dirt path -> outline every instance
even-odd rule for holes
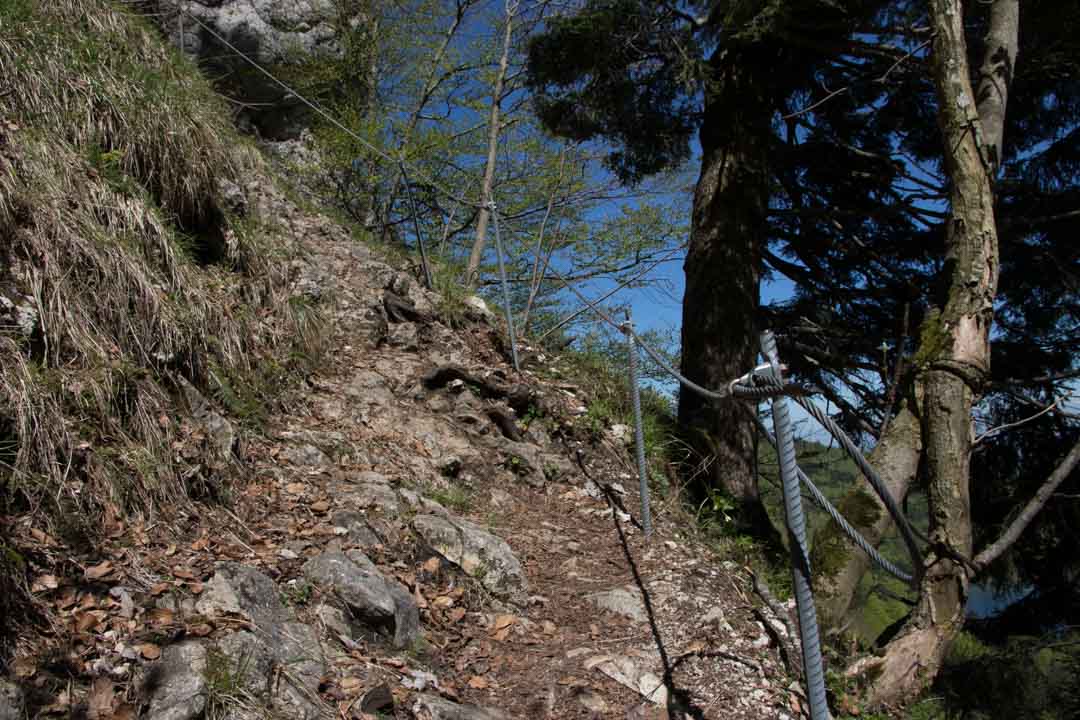
[[[445,605],[462,586],[460,572],[444,567],[432,577],[420,570],[429,555],[400,525],[387,534],[401,538],[401,546],[387,548],[381,560],[424,599],[421,615],[430,650],[417,660],[435,674],[454,699],[503,710],[511,717],[595,718],[652,717],[760,718],[789,716],[799,706],[770,638],[755,617],[744,573],[684,540],[674,522],[684,518],[660,516],[653,540],[647,547],[635,522],[610,502],[634,509],[637,497],[599,489],[630,484],[628,458],[609,447],[584,447],[572,438],[574,397],[543,384],[532,371],[517,378],[496,349],[494,331],[482,324],[456,333],[439,325],[390,322],[385,338],[373,344],[346,341],[350,326],[343,322],[330,373],[314,382],[318,390],[303,413],[305,432],[348,438],[357,448],[335,471],[340,474],[372,470],[436,499],[457,499],[453,511],[505,539],[522,563],[530,587],[526,606],[516,607],[470,589],[451,606]],[[451,361],[479,375],[526,383],[564,413],[546,426],[564,435],[558,443],[542,437],[543,452],[560,453],[575,472],[534,487],[506,468],[497,427],[483,420],[485,407],[506,407],[495,401],[422,389],[421,376],[432,368]],[[449,479],[437,470],[441,461],[456,452],[466,455],[464,471]],[[338,401],[359,383],[368,389],[348,413]],[[433,299],[414,287],[407,293],[423,311]],[[621,612],[602,608],[599,602],[614,590]],[[296,412],[280,419],[288,428],[298,425]],[[451,611],[464,605],[464,618]]]
[[[248,188],[308,246],[309,260],[295,267],[295,281],[332,308],[323,368],[257,432],[248,431],[237,455],[244,472],[227,503],[178,507],[166,516],[114,522],[102,546],[83,552],[45,536],[42,552],[70,556],[81,582],[49,577],[37,591],[57,623],[52,633],[25,642],[13,666],[36,715],[182,720],[265,717],[316,718],[794,718],[801,706],[770,634],[757,619],[744,572],[688,538],[681,514],[660,509],[649,545],[624,507],[636,513],[627,452],[606,432],[599,443],[581,428],[581,395],[543,380],[544,362],[518,376],[500,353],[498,329],[478,310],[464,328],[451,329],[438,320],[438,298],[418,288],[408,274],[385,265],[330,221],[301,212],[270,188]],[[429,382],[433,368],[457,367],[467,380]],[[445,525],[460,536],[440,544],[432,534]],[[531,424],[511,407],[529,404]],[[343,570],[337,575],[317,574],[318,564]]]

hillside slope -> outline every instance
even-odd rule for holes
[[[6,624],[19,638],[8,644],[0,687],[0,717],[167,718],[784,718],[802,708],[776,640],[791,654],[784,626],[755,607],[742,569],[695,542],[674,502],[660,505],[653,540],[646,545],[634,520],[627,449],[581,417],[589,393],[556,373],[560,362],[536,356],[520,375],[508,366],[494,319],[477,305],[450,327],[440,313],[445,304],[338,224],[288,199],[264,161],[232,133],[224,109],[191,67],[165,50],[149,27],[100,0],[64,0],[55,3],[15,2],[0,9],[0,72],[17,92],[0,95],[0,227],[5,263],[0,283],[12,320],[2,333],[3,533]]]

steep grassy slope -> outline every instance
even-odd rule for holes
[[[289,369],[281,362],[297,339],[304,341],[309,308],[285,299],[285,251],[271,242],[272,230],[247,215],[242,184],[263,173],[258,155],[232,130],[227,107],[192,65],[166,47],[150,24],[107,0],[6,0],[0,6],[0,517],[4,518],[0,540],[0,604],[18,596],[25,583],[24,556],[37,550],[17,540],[28,529],[92,542],[116,515],[174,504],[194,495],[209,497],[226,493],[231,450],[189,417],[206,393],[253,414],[259,391]],[[0,608],[0,616],[11,618],[12,606]]]

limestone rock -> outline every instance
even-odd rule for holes
[[[549,434],[545,431],[540,422],[535,421],[530,423],[524,434],[524,439],[528,442],[546,451],[551,447],[552,442]]]
[[[484,322],[490,324],[494,322],[495,315],[488,307],[485,301],[482,298],[472,295],[465,298],[462,303],[466,306],[466,317],[473,321]]]
[[[268,629],[291,619],[280,599],[278,588],[270,578],[255,569],[239,563],[226,562],[219,565],[215,574],[207,584],[196,606],[196,611],[200,614],[212,617],[231,613],[240,615],[248,619],[261,629]]]
[[[573,463],[559,452],[545,452],[531,443],[502,440],[499,446],[506,458],[505,465],[513,472],[531,486],[538,487],[549,481],[563,481],[575,474],[576,469]]]
[[[419,720],[508,720],[507,716],[498,711],[473,705],[463,705],[455,703],[435,695],[425,693],[417,696],[412,710],[415,717]]]
[[[221,639],[218,644],[220,656],[211,659],[210,674],[222,673],[238,682],[249,695],[263,703],[277,716],[314,720],[320,717],[320,707],[313,699],[317,697],[319,682],[327,669],[318,636],[312,628],[301,623],[287,622],[279,626],[273,636],[244,630],[233,633]],[[268,682],[279,670],[278,682]]]
[[[338,58],[343,53],[336,24],[337,2],[331,0],[199,0],[181,2],[180,7],[191,15],[182,19],[183,34],[178,33],[175,15],[168,13],[161,18],[167,23],[168,37],[182,44],[182,51],[194,56],[210,75],[224,77],[228,90],[246,108],[243,120],[258,128],[263,137],[275,139],[297,138],[309,121],[310,111],[296,98],[269,79],[251,71],[245,60],[214,36],[220,36],[266,68],[325,58]],[[350,24],[362,29],[368,21],[357,15]]]
[[[460,567],[468,574],[478,579],[484,587],[499,597],[507,598],[519,604],[525,600],[528,588],[526,577],[518,559],[504,540],[463,519],[450,516],[446,517],[428,514],[416,516],[413,521],[413,528],[432,549],[448,561]]]
[[[407,351],[416,351],[419,347],[419,337],[417,324],[412,322],[404,322],[393,324],[389,329],[386,340],[392,347],[397,347]]]
[[[661,678],[633,659],[625,656],[613,656],[603,655],[591,658],[585,662],[585,668],[597,670],[613,680],[637,692],[652,703],[661,707],[667,707],[668,691]]]
[[[597,693],[587,688],[579,688],[574,691],[575,698],[581,705],[590,711],[595,713],[602,714],[607,712],[609,708],[608,703]]]
[[[380,473],[372,471],[362,471],[352,480],[359,484],[390,485],[390,480],[386,476]]]
[[[401,509],[400,499],[396,491],[388,485],[373,483],[363,483],[349,489],[349,496],[352,502],[359,508],[377,508],[382,512],[388,515],[395,516],[400,513]]]
[[[243,187],[227,178],[223,177],[218,179],[217,183],[220,197],[225,209],[236,215],[243,216],[247,214],[247,207],[248,201],[246,193]]]
[[[635,621],[643,623],[649,621],[646,608],[639,593],[634,588],[617,588],[612,590],[589,595],[588,599],[602,609],[621,615]]]
[[[437,467],[441,475],[451,478],[456,477],[461,471],[463,464],[462,459],[456,455],[448,455],[439,460]]]
[[[203,425],[212,450],[217,460],[228,460],[232,456],[237,440],[237,435],[231,424],[223,416],[216,412],[210,402],[189,382],[182,378],[178,378],[178,382],[185,400],[193,417]]]
[[[144,686],[149,694],[149,710],[146,716],[161,720],[192,720],[202,716],[206,705],[207,683],[207,650],[194,640],[166,646],[160,660],[152,666],[144,682]]]
[[[388,319],[382,305],[380,304],[366,307],[357,311],[352,319],[352,326],[358,337],[373,345],[382,342],[387,336],[389,329]]]
[[[634,431],[631,426],[624,424],[616,424],[611,427],[610,432],[616,443],[623,445],[628,445],[632,443],[634,439]]]
[[[302,569],[305,576],[314,583],[337,594],[347,606],[353,618],[360,623],[389,634],[395,647],[408,647],[419,635],[419,613],[415,602],[407,590],[395,580],[388,578],[378,571],[366,556],[356,550],[348,553],[328,552],[307,562]]]
[[[324,452],[314,445],[306,443],[298,446],[287,446],[281,451],[280,456],[292,464],[297,466],[322,468],[331,467],[334,463]]]
[[[450,515],[449,511],[439,503],[412,491],[403,488],[398,490],[398,494],[403,501],[413,510],[419,513],[439,515],[446,517]]]
[[[366,519],[361,513],[352,511],[341,511],[333,514],[332,521],[334,526],[344,528],[346,532],[346,537],[352,544],[364,547],[372,547],[382,544],[382,540]]]
[[[564,455],[556,452],[550,452],[542,454],[543,470],[545,477],[548,481],[568,482],[578,471],[578,469],[573,462]]]
[[[527,443],[505,440],[502,446],[503,452],[506,457],[505,466],[530,485],[537,487],[541,486],[545,483],[544,462],[540,450],[536,447]]]
[[[343,636],[351,639],[353,634],[347,618],[344,612],[340,609],[324,603],[319,605],[314,612],[316,616],[327,630],[338,636]]]

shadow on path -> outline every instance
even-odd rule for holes
[[[624,512],[619,501],[610,490],[600,483],[596,483],[604,493],[612,510],[612,517],[615,528],[619,536],[621,546],[634,580],[643,600],[653,640],[659,653],[663,667],[663,683],[668,692],[667,712],[669,720],[684,720],[688,717],[698,720],[706,720],[703,710],[694,703],[688,690],[678,687],[674,680],[674,671],[687,657],[680,657],[673,663],[664,644],[660,630],[656,620],[652,601],[644,580],[641,575],[619,518],[619,511]]]

